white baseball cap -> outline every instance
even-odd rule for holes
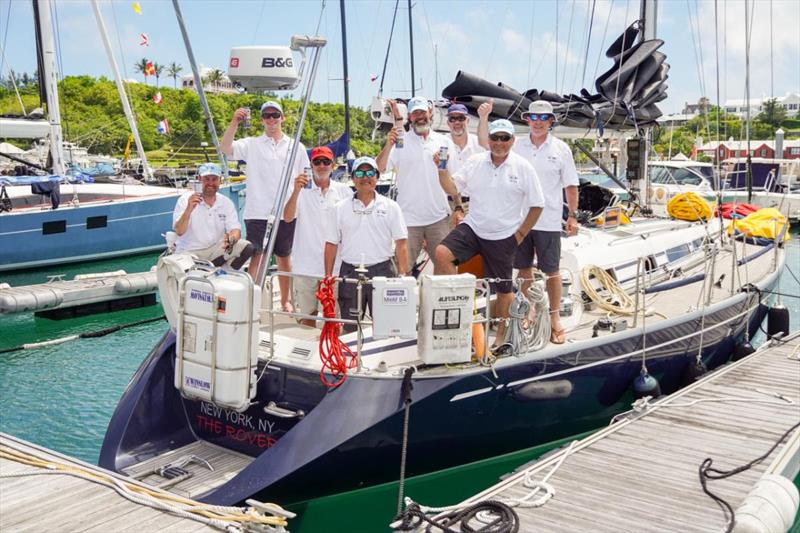
[[[513,136],[515,132],[514,127],[510,121],[506,119],[498,119],[493,121],[489,125],[489,134],[492,135],[498,133],[507,133]]]
[[[375,170],[379,172],[379,170],[376,161],[372,157],[366,156],[362,156],[355,160],[351,169],[356,170],[361,166],[366,164],[371,167]]]
[[[429,103],[427,99],[422,97],[413,97],[408,101],[407,106],[408,112],[409,114],[419,110],[429,111]]]

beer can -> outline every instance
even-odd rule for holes
[[[202,193],[203,191],[203,185],[200,179],[196,179],[193,183],[193,188],[195,193]]]
[[[440,160],[439,161],[438,168],[443,170],[447,168],[447,164],[448,150],[447,146],[442,146],[439,150],[439,156]]]
[[[249,129],[251,126],[251,112],[249,108],[247,108],[245,118],[241,121],[240,126],[241,124],[242,129]]]
[[[304,188],[309,189],[313,188],[312,187],[312,183],[313,177],[312,168],[310,167],[305,167],[303,172],[307,175],[308,180]]]
[[[403,140],[404,132],[404,131],[402,127],[398,127],[397,130],[397,136],[395,144],[396,149],[397,148],[403,148],[404,144],[404,138]]]

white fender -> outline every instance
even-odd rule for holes
[[[172,330],[176,330],[179,305],[178,285],[180,281],[186,274],[190,270],[195,266],[193,255],[186,253],[172,254],[159,258],[156,269],[159,292],[162,306],[168,321]]]

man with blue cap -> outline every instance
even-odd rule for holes
[[[395,101],[389,100],[396,122],[396,128],[388,132],[386,143],[376,159],[380,171],[384,172],[388,168],[394,168],[397,191],[397,199],[408,227],[409,264],[405,268],[412,271],[424,242],[427,253],[431,258],[436,247],[451,229],[450,208],[447,197],[439,185],[438,170],[433,158],[444,146],[450,154],[456,152],[452,141],[446,136],[433,131],[431,127],[431,104],[426,98],[413,97],[408,102],[409,131],[403,135],[403,147],[396,146],[398,133],[403,121]],[[462,199],[453,197],[454,204],[460,207]]]
[[[455,174],[458,170],[471,156],[485,151],[488,147],[488,143],[484,146],[478,137],[469,133],[469,125],[470,121],[467,109],[465,105],[458,103],[454,103],[447,108],[447,121],[450,132],[450,139],[454,146],[454,150],[449,159],[448,166],[451,174]]]
[[[251,256],[253,249],[248,241],[241,239],[241,227],[236,209],[232,201],[227,197],[218,193],[222,171],[218,164],[207,163],[200,166],[197,173],[198,180],[202,186],[202,191],[185,193],[178,200],[173,213],[173,228],[178,237],[175,243],[175,253],[189,252],[200,259],[212,262],[216,266],[226,265],[238,270]]]
[[[444,191],[453,196],[463,194],[470,197],[470,209],[465,219],[450,232],[436,249],[434,274],[456,274],[458,265],[480,253],[487,277],[500,280],[491,284],[497,295],[495,314],[502,318],[507,317],[510,304],[513,298],[512,265],[518,247],[538,219],[545,204],[544,197],[534,168],[522,157],[512,152],[514,141],[514,127],[507,119],[498,119],[488,125],[489,151],[474,155],[453,176],[446,168],[439,171],[440,184]],[[495,345],[501,344],[505,333],[505,325],[502,321],[498,327]]]
[[[249,272],[256,279],[263,262],[265,238],[269,218],[274,213],[277,232],[274,248],[278,270],[287,272],[291,271],[291,257],[295,223],[280,220],[294,180],[288,181],[284,205],[275,206],[279,195],[279,185],[293,145],[293,140],[283,133],[282,128],[285,118],[281,104],[272,100],[263,103],[260,110],[264,131],[263,135],[234,140],[239,124],[249,116],[249,109],[240,108],[235,111],[232,120],[221,141],[221,150],[230,158],[247,161],[247,198],[244,211],[244,219],[246,232],[255,249]],[[291,172],[293,179],[304,173],[304,169],[310,167],[307,151],[303,145],[299,143]],[[291,278],[280,276],[279,281],[282,309],[286,311],[292,311],[290,286]]]

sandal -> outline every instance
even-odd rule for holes
[[[551,329],[550,342],[553,344],[564,344],[566,340],[565,331],[562,327],[561,329]]]

